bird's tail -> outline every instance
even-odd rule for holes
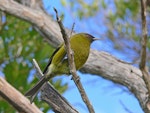
[[[42,76],[40,80],[39,80],[35,86],[28,91],[26,92],[25,96],[29,97],[30,99],[31,104],[32,103],[34,99],[38,92],[47,80],[45,76]]]

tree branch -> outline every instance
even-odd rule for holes
[[[42,113],[34,104],[30,104],[30,101],[23,95],[8,83],[7,82],[4,78],[0,77],[0,95],[14,107],[18,112],[23,113]]]
[[[147,54],[146,56],[147,42],[147,24],[146,19],[147,11],[146,13],[147,7],[147,0],[141,0],[141,12],[142,26],[142,33],[143,35],[141,41],[141,47],[142,45],[141,54],[141,60],[139,66],[142,72],[144,81],[148,90],[148,94],[150,98],[150,78],[148,70],[146,66],[146,60]],[[147,105],[150,109],[150,100],[149,98],[146,102]],[[149,111],[150,113],[150,110]]]
[[[58,93],[52,86],[49,82],[48,82],[43,85],[45,86],[42,86],[41,91],[41,99],[48,103],[52,108],[53,110],[54,111],[58,113],[78,113],[78,111],[73,108],[68,102],[66,99],[61,96],[62,95]],[[43,74],[38,65],[35,59],[33,59],[33,63],[35,67],[37,72],[36,76],[40,79]]]
[[[17,17],[22,19],[30,23],[35,26],[36,26],[36,27],[38,31],[52,46],[56,47],[62,42],[64,41],[60,38],[61,37],[61,33],[56,31],[60,28],[59,27],[56,23],[57,22],[54,22],[50,16],[45,14],[45,13],[38,10],[33,9],[29,7],[22,5],[12,0],[0,0],[0,10],[1,10],[10,14]],[[53,31],[51,32],[48,31]]]
[[[140,69],[144,69],[146,65],[146,54],[147,40],[147,29],[146,22],[147,24],[146,19],[146,13],[147,15],[146,8],[146,0],[141,0],[141,12],[142,26],[142,32],[143,36],[141,40],[141,44],[142,48],[141,52],[141,56]]]
[[[69,65],[71,74],[72,74],[72,79],[73,77],[74,82],[76,85],[79,91],[82,98],[82,99],[86,105],[90,113],[95,113],[93,107],[90,102],[82,85],[80,81],[79,77],[76,72],[76,66],[75,68],[74,58],[73,51],[71,49],[70,40],[65,30],[60,18],[58,17],[58,13],[56,9],[54,8],[55,13],[56,11],[56,15],[57,21],[61,30],[61,31],[64,41],[67,53]]]

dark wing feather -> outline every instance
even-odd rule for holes
[[[43,74],[45,74],[49,66],[50,65],[53,58],[55,54],[56,52],[57,54],[57,52],[61,47],[60,45],[53,53],[48,62],[48,63],[45,68],[43,72]]]

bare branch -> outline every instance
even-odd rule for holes
[[[41,99],[48,103],[51,107],[52,107],[53,111],[60,113],[78,113],[78,111],[73,108],[67,101],[66,99],[61,96],[62,95],[58,93],[52,86],[49,82],[48,82],[43,85],[45,86],[42,86],[41,91]],[[35,59],[33,59],[33,63],[35,67],[38,74],[36,74],[39,79],[43,76],[43,74]]]
[[[0,95],[14,107],[18,112],[27,113],[42,113],[34,104],[30,104],[30,101],[26,98],[18,91],[8,83],[7,82],[6,80],[1,77],[0,78]]]
[[[141,11],[142,25],[142,32],[143,36],[141,40],[142,49],[141,52],[141,56],[140,69],[144,69],[146,65],[146,54],[147,40],[147,27],[146,23],[147,25],[146,18],[146,13],[147,15],[146,8],[146,0],[141,0]]]
[[[38,10],[33,9],[29,7],[22,5],[12,0],[0,0],[0,10],[1,10],[8,13],[13,15],[24,20],[25,20],[35,26],[36,26],[36,27],[39,32],[52,46],[57,47],[62,41],[63,40],[59,37],[61,37],[61,33],[56,31],[60,28],[59,27],[56,23],[56,22],[53,21],[51,17],[45,14],[45,13]],[[49,32],[50,31],[52,32]]]
[[[130,64],[120,60],[114,57],[108,53],[104,52],[99,52],[95,50],[91,50],[90,55],[88,60],[84,66],[81,70],[81,71],[85,73],[89,73],[100,76],[106,79],[108,79],[116,83],[117,83],[121,84],[125,86],[136,96],[139,101],[141,106],[145,112],[145,113],[149,113],[150,112],[146,112],[150,110],[147,106],[148,94],[147,96],[148,91],[145,84],[144,79],[143,81],[141,70],[131,65]]]
[[[141,54],[141,60],[139,65],[143,75],[143,78],[145,82],[146,86],[148,90],[148,94],[150,98],[150,78],[148,70],[146,66],[146,58],[147,54],[146,56],[147,41],[147,24],[146,19],[147,11],[146,13],[147,7],[147,0],[141,0],[141,11],[142,25],[142,33],[143,35],[141,41],[141,47],[142,45]],[[146,101],[148,107],[150,107],[150,99],[148,99],[147,102]]]
[[[79,77],[76,72],[76,66],[75,68],[74,58],[73,51],[71,49],[70,41],[68,36],[60,19],[58,16],[58,13],[56,9],[54,7],[54,9],[56,13],[56,15],[57,21],[60,27],[61,31],[64,41],[67,53],[69,65],[71,74],[72,74],[72,77],[79,91],[83,101],[84,101],[90,113],[95,113],[93,107],[90,102],[82,85],[80,81]]]
[[[75,23],[73,23],[72,28],[70,33],[70,37],[71,36],[74,30]]]

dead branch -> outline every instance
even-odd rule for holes
[[[146,59],[147,55],[146,51],[147,47],[147,23],[146,19],[147,13],[147,0],[141,0],[141,12],[142,26],[142,36],[143,34],[141,41],[141,48],[142,46],[141,51],[141,60],[139,66],[142,72],[144,81],[148,90],[148,94],[150,98],[150,78],[148,70],[146,66]],[[148,108],[149,107],[150,109],[150,100],[149,98],[146,102]],[[149,111],[150,113],[150,110]]]
[[[69,65],[71,74],[72,74],[72,78],[78,89],[82,98],[82,99],[86,105],[90,113],[95,113],[95,112],[92,105],[91,104],[82,85],[80,81],[79,77],[76,72],[76,66],[75,68],[74,58],[73,51],[71,49],[70,41],[68,36],[65,30],[60,18],[58,17],[58,13],[56,9],[54,7],[54,9],[56,13],[56,15],[57,21],[61,30],[61,31],[64,41],[67,53]]]
[[[60,96],[62,95],[58,93],[52,86],[49,82],[48,82],[43,85],[45,86],[42,86],[41,91],[41,99],[48,103],[52,108],[54,112],[61,113],[78,113],[78,111],[73,108],[64,97]],[[43,74],[35,59],[33,59],[33,63],[35,68],[36,68],[37,73],[36,76],[40,79]]]
[[[13,106],[18,112],[23,113],[42,113],[34,104],[30,104],[30,101],[23,95],[8,83],[7,82],[4,78],[0,77],[0,96],[1,96]]]

